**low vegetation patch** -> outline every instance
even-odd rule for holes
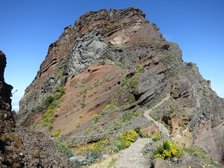
[[[207,163],[210,165],[212,165],[217,168],[221,168],[224,167],[214,161],[211,156],[202,149],[200,148],[193,147],[191,148],[183,148],[183,151],[193,156],[198,157],[202,159]]]
[[[142,132],[140,127],[136,127],[138,128],[135,128],[136,133],[142,138],[148,138],[148,135]]]
[[[188,153],[193,156],[196,156],[208,161],[212,161],[212,157],[207,154],[203,149],[199,148],[184,148],[184,150],[187,154]]]
[[[81,149],[80,148],[81,152],[87,153],[91,152],[95,152],[99,153],[104,151],[106,148],[107,147],[108,147],[110,143],[108,139],[103,139],[105,140],[101,140],[96,142],[83,147]]]
[[[141,64],[137,64],[135,67],[136,72],[139,73],[144,73],[144,68]]]
[[[114,147],[113,145],[112,149],[114,152],[118,152],[123,149],[128,148],[131,144],[137,140],[138,134],[135,130],[127,130],[129,131],[124,131],[120,133],[118,138],[115,142]]]
[[[100,117],[100,115],[99,114],[95,114],[94,116],[93,114],[93,119],[95,124],[99,121]]]
[[[69,146],[60,142],[55,142],[55,145],[60,152],[69,158],[73,156],[73,153],[72,150],[68,147]]]
[[[139,82],[139,78],[140,74],[144,73],[144,67],[142,65],[138,64],[137,64],[135,68],[136,73],[131,76],[126,76],[126,77],[122,79],[121,84],[121,88],[122,92],[129,92],[134,90],[138,84]]]
[[[155,152],[154,153],[154,157],[159,158],[161,158],[165,160],[170,160],[175,157],[177,158],[181,158],[183,155],[183,151],[182,149],[177,147],[175,143],[175,142],[169,140],[165,140],[167,141],[164,141],[162,145],[158,146]]]
[[[52,95],[48,96],[45,100],[45,103],[43,103],[47,106],[48,106],[54,101],[54,97]]]
[[[118,122],[114,122],[114,123],[110,128],[111,131],[116,131],[122,128],[122,122],[116,121]]]
[[[47,111],[43,114],[41,122],[41,126],[43,127],[47,127],[50,131],[52,128],[52,126],[55,119],[54,114],[54,110],[57,105],[56,103],[52,103],[49,107],[48,105]]]
[[[160,133],[158,133],[156,134],[152,137],[152,139],[155,143],[156,142],[160,140],[161,138],[161,137]]]
[[[54,130],[52,133],[52,137],[56,137],[60,136],[61,132],[61,130]]]
[[[110,144],[110,143],[109,139],[104,139],[100,140],[96,142],[89,144],[78,149],[81,153],[81,154],[85,154],[86,156],[87,164],[91,164],[102,159],[103,153],[104,151],[108,151]]]
[[[62,96],[62,94],[63,96],[65,92],[63,87],[58,87],[55,92],[54,97],[54,99],[59,100]]]
[[[50,131],[52,128],[52,126],[55,119],[55,114],[54,116],[56,106],[58,105],[60,99],[64,93],[64,88],[62,87],[58,87],[60,88],[57,88],[54,95],[49,96],[45,99],[45,103],[47,103],[46,106],[47,104],[47,109],[45,113],[44,113],[42,117],[41,124],[42,127],[47,127]]]
[[[116,110],[118,109],[117,104],[117,103],[113,101],[109,103],[108,103],[103,110],[103,112],[109,111]]]
[[[112,158],[107,167],[108,168],[113,168],[117,160],[117,158]]]
[[[83,87],[86,85],[81,81],[79,79],[75,84],[75,86],[76,88]]]
[[[128,148],[132,143],[136,141],[139,135],[135,130],[126,130],[128,131],[123,131],[119,134],[117,139],[115,141],[111,141],[109,138],[98,141],[87,145],[76,149],[82,153],[82,154],[86,154],[90,153],[93,154],[93,153],[97,155],[98,156],[100,156],[103,152],[108,151],[118,152],[123,149]]]
[[[199,148],[184,148],[184,151],[188,153],[193,156],[197,156],[203,159],[211,159],[210,155],[209,157],[208,155],[203,149]]]
[[[121,88],[122,92],[128,92],[134,90],[137,85],[138,85],[139,81],[139,76],[136,74],[131,77],[127,77],[123,78],[123,80],[121,82]]]
[[[131,120],[133,117],[137,117],[140,116],[140,113],[134,110],[129,111],[124,112],[123,116],[122,114],[122,120],[123,122],[127,122]]]
[[[117,152],[118,152],[123,149],[128,148],[132,143],[136,141],[139,135],[136,131],[137,130],[129,130],[125,131],[122,131],[114,141],[113,137],[111,140],[109,137],[87,145],[80,147],[76,147],[75,151],[83,156],[86,156],[87,164],[88,165],[96,162],[101,160],[104,153]],[[111,161],[110,165],[109,167],[113,166],[113,165],[115,161]],[[140,127],[139,130],[137,131],[140,131]]]

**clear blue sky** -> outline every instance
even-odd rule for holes
[[[14,86],[14,90],[18,89],[13,98],[13,108],[17,109],[19,99],[23,96],[24,90],[34,78],[41,63],[44,59],[49,45],[56,40],[63,31],[64,26],[73,24],[78,17],[88,11],[94,11],[103,8],[109,9],[112,8],[120,9],[130,7],[138,7],[146,13],[146,17],[152,22],[156,23],[167,40],[175,42],[179,44],[183,52],[184,60],[193,62],[197,64],[204,78],[211,80],[213,89],[222,97],[224,97],[224,75],[221,75],[224,71],[224,0],[133,0],[6,0],[0,2],[1,11],[0,14],[0,48],[7,56],[8,63],[6,71],[6,81]]]

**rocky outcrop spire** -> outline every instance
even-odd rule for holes
[[[4,78],[4,72],[6,65],[6,59],[5,55],[1,50],[0,53],[0,135],[6,132],[10,132],[13,127],[14,129],[15,124],[11,110],[11,94],[12,86],[5,83]]]
[[[0,109],[3,110],[11,110],[11,94],[12,86],[7,84],[6,82],[5,84],[4,77],[4,72],[6,65],[6,59],[5,55],[1,50],[0,53]]]
[[[1,50],[0,52],[0,81],[4,81],[4,72],[6,64],[6,59],[4,54]]]

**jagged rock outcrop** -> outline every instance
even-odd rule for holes
[[[12,86],[5,83],[4,76],[4,72],[6,65],[6,58],[3,52],[1,50],[0,53],[0,108],[1,112],[0,119],[0,137],[5,132],[6,132],[10,131],[13,127],[14,129],[15,123],[12,116],[11,109],[11,94]]]
[[[6,83],[5,84],[4,77],[4,72],[6,64],[6,58],[3,52],[1,50],[0,53],[0,108],[3,110],[11,110],[11,94],[12,86],[11,86]]]
[[[157,127],[153,121],[144,117],[144,112],[150,109],[149,115],[153,118],[167,127],[170,135],[180,144],[188,147],[194,145],[202,148],[218,161],[223,163],[224,147],[222,142],[224,138],[223,124],[224,118],[224,100],[218,97],[210,86],[210,82],[204,80],[196,66],[192,63],[185,63],[182,59],[181,51],[177,44],[165,41],[156,25],[147,21],[142,11],[132,8],[123,10],[101,10],[97,12],[90,12],[80,17],[73,26],[66,27],[59,39],[49,47],[49,51],[34,80],[26,90],[25,94],[20,103],[20,109],[18,121],[20,125],[32,126],[36,130],[44,132],[50,136],[53,131],[60,130],[61,138],[72,144],[89,143],[94,142],[108,135],[115,137],[120,130],[129,129],[140,127],[144,130],[148,130],[153,127]],[[126,122],[125,115],[133,113],[133,117]],[[61,87],[65,88],[63,94],[58,95]]]
[[[25,167],[29,168],[34,167],[72,167],[70,162],[59,153],[56,148],[52,141],[41,133],[36,133],[32,132],[20,127],[16,128],[15,123],[11,109],[11,94],[12,86],[5,83],[4,78],[4,72],[6,64],[6,58],[3,52],[0,51],[0,107],[0,168],[6,168],[10,167],[15,168]]]

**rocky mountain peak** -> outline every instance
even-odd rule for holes
[[[48,95],[53,93],[57,88],[64,85],[67,78],[68,74],[76,74],[86,69],[91,64],[100,60],[108,59],[119,62],[129,67],[133,65],[139,57],[143,57],[147,54],[144,50],[139,51],[140,46],[136,45],[135,49],[131,47],[136,44],[145,44],[152,45],[156,48],[156,45],[160,43],[165,46],[166,43],[155,25],[148,22],[144,17],[143,12],[138,9],[133,8],[129,8],[124,10],[102,10],[95,12],[90,12],[80,17],[76,22],[74,26],[69,26],[64,29],[64,31],[57,41],[50,45],[46,58],[41,65],[35,79],[30,86],[26,89],[26,93],[20,104],[20,113],[25,114],[21,116],[29,115],[27,111],[33,111],[38,106],[43,103],[43,99]],[[131,52],[138,52],[137,56]],[[25,120],[21,118],[21,122]],[[30,91],[31,87],[33,91]],[[30,103],[32,101],[36,103]],[[125,47],[120,47],[124,45]]]
[[[20,102],[20,110],[17,121],[18,125],[22,125],[44,133],[57,139],[54,132],[58,133],[59,139],[75,147],[92,144],[108,139],[114,141],[122,131],[140,128],[149,138],[159,135],[162,140],[171,138],[181,146],[201,148],[217,161],[223,162],[223,146],[224,130],[223,126],[224,110],[224,101],[213,92],[208,81],[201,76],[195,64],[183,62],[181,50],[177,44],[165,40],[156,25],[147,21],[144,14],[141,10],[132,8],[121,10],[101,10],[85,14],[78,19],[73,26],[67,26],[57,41],[50,45],[46,58],[41,65],[36,77],[26,90],[25,94]],[[197,163],[196,168],[200,163],[191,158],[189,163]]]
[[[145,18],[145,14],[141,10],[134,8],[127,8],[129,9],[119,10],[112,9],[108,11],[104,9],[96,12],[91,12],[87,13],[82,16],[76,21],[74,25],[80,34],[80,36],[89,32],[94,29],[98,29],[100,34],[110,42],[113,44],[120,45],[127,44],[132,42],[136,42],[139,40],[146,40],[152,39],[157,40],[161,40],[162,36],[158,28],[155,24],[150,24]]]

